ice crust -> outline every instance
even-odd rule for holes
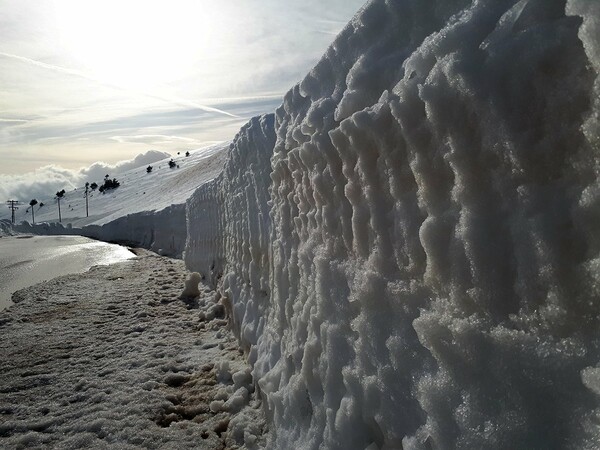
[[[187,203],[186,264],[217,286],[224,303],[232,309],[234,327],[247,351],[274,430],[270,448],[326,449],[513,448],[599,448],[599,406],[600,166],[600,3],[587,0],[429,0],[372,0],[357,14],[306,78],[289,92],[275,115],[252,119],[231,144],[223,175],[199,188]]]

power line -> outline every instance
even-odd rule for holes
[[[15,223],[15,212],[18,208],[19,209],[17,205],[21,204],[21,202],[17,200],[8,200],[6,203],[11,211],[11,218],[13,226]]]

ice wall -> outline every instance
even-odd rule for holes
[[[32,234],[47,235],[76,235],[80,234],[81,229],[74,229],[69,223],[65,228],[62,223],[54,222],[49,223],[45,222],[32,224],[26,221],[22,221],[22,222],[11,227],[15,231],[18,233]]]
[[[220,182],[204,185],[188,203],[187,265],[211,277],[234,310],[236,326],[249,354],[274,430],[271,448],[326,449],[497,448],[597,448],[600,444],[600,322],[600,156],[600,5],[590,0],[373,0],[354,18],[307,77],[287,94],[276,114],[276,140],[270,165],[242,159],[268,155],[271,139],[255,118],[230,147],[230,161]]]

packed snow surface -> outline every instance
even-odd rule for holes
[[[120,246],[92,240],[78,236],[19,236],[0,238],[0,311],[11,304],[10,297],[16,290],[59,276],[74,273],[82,273],[95,265],[105,265],[132,258],[134,254],[126,248]]]
[[[227,329],[224,307],[206,286],[200,286],[200,295],[183,301],[177,298],[184,285],[185,271],[182,262],[150,255],[114,265],[94,267],[85,274],[65,276],[18,292],[15,296],[16,304],[0,314],[0,448],[96,448],[201,449],[238,448],[255,449],[264,447],[265,420],[254,390],[253,380],[235,338]]]
[[[279,449],[586,448],[600,447],[600,254],[600,3],[587,0],[371,0],[353,19],[306,78],[288,93],[273,122],[270,116],[253,119],[232,142],[222,176],[200,187],[187,203],[188,238],[185,255],[187,265],[218,287],[224,302],[234,312],[234,325],[252,364],[275,434],[268,446]]]

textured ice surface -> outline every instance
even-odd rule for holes
[[[269,208],[270,160],[275,141],[274,118],[272,114],[254,118],[242,128],[230,146],[223,173],[215,179],[199,188],[187,201],[187,217],[188,237],[185,253],[186,265],[192,270],[200,272],[213,285],[219,284],[223,303],[234,310],[233,318],[235,331],[240,334],[243,345],[248,351],[262,333],[269,303],[269,247],[270,231]],[[255,360],[254,352],[250,362]]]
[[[253,120],[232,143],[225,175],[199,189],[187,203],[188,233],[186,263],[218,285],[226,304],[231,304],[237,329],[249,356],[276,433],[271,448],[333,449],[416,448],[597,448],[600,444],[598,424],[600,385],[599,295],[600,277],[600,119],[600,5],[591,0],[373,0],[354,18],[307,77],[287,94],[275,120],[276,145],[265,118]]]

